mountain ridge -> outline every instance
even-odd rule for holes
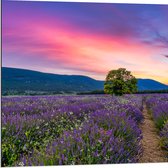
[[[104,83],[105,82],[100,80],[96,80],[90,77],[82,75],[65,75],[49,73],[41,72],[37,71],[18,68],[2,67],[2,91],[8,91],[12,90],[23,91],[27,90],[36,91],[46,91],[67,92],[85,92],[97,90],[103,90]],[[138,89],[139,91],[148,90],[161,90],[168,89],[168,85],[166,85],[152,79],[138,79]]]

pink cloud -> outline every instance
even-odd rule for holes
[[[142,77],[144,76],[149,77],[158,76],[161,72],[163,76],[162,78],[160,74],[160,80],[165,82],[167,76],[164,72],[166,69],[166,63],[160,62],[154,58],[155,55],[160,53],[161,48],[157,47],[153,48],[143,43],[132,41],[131,38],[125,38],[113,36],[107,36],[91,34],[81,31],[74,26],[65,24],[61,21],[57,20],[54,21],[54,26],[47,21],[47,23],[41,20],[38,22],[30,22],[32,21],[23,22],[21,26],[16,24],[15,27],[11,28],[3,29],[3,50],[8,54],[11,59],[11,65],[14,60],[12,57],[13,52],[20,56],[20,62],[18,62],[18,66],[23,63],[26,63],[25,58],[29,59],[33,62],[34,60],[38,61],[47,67],[56,71],[58,68],[58,71],[65,69],[72,71],[81,72],[89,76],[93,76],[97,78],[104,75],[104,79],[106,74],[109,70],[121,67],[125,67],[130,70],[134,72],[138,71],[142,73],[133,73],[138,77]],[[148,72],[148,74],[141,72],[142,68],[144,72]],[[123,59],[123,62],[118,62]]]

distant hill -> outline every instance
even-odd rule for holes
[[[57,91],[62,92],[60,91],[67,92],[76,92],[91,91],[101,89],[103,88],[103,81],[98,81],[86,76],[74,75],[62,75],[46,73],[36,72],[38,71],[27,70],[15,68],[9,68],[3,67],[2,70],[2,91],[11,90],[23,91],[27,90],[36,91]]]
[[[167,90],[168,89],[168,85],[163,84],[157,81],[150,79],[138,79],[138,90],[142,91],[145,90]]]
[[[68,93],[66,92],[85,92],[97,90],[103,90],[103,88],[104,82],[102,81],[96,80],[86,76],[76,75],[61,75],[55,74],[45,73],[29,70],[14,68],[12,68],[2,67],[2,92],[11,91],[16,91],[20,92],[29,91],[46,91],[59,93],[62,92]],[[148,90],[161,90],[168,89],[168,86],[154,80],[148,79],[138,79],[138,89],[139,91]]]

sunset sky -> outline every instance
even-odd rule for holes
[[[95,79],[104,80],[109,70],[116,69],[122,67],[132,71],[133,75],[139,78],[149,78],[168,84],[168,58],[165,56],[168,55],[168,5],[140,5],[122,4],[78,3],[44,2],[29,2],[9,1],[3,0],[2,5],[2,67],[12,67],[28,69],[59,74],[65,74],[86,75]]]

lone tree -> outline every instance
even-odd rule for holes
[[[132,74],[131,76],[131,72],[126,70],[125,68],[120,68],[116,70],[110,70],[106,77],[106,80],[104,84],[104,92],[108,94],[122,95],[128,93],[135,93],[137,90],[137,80]]]

